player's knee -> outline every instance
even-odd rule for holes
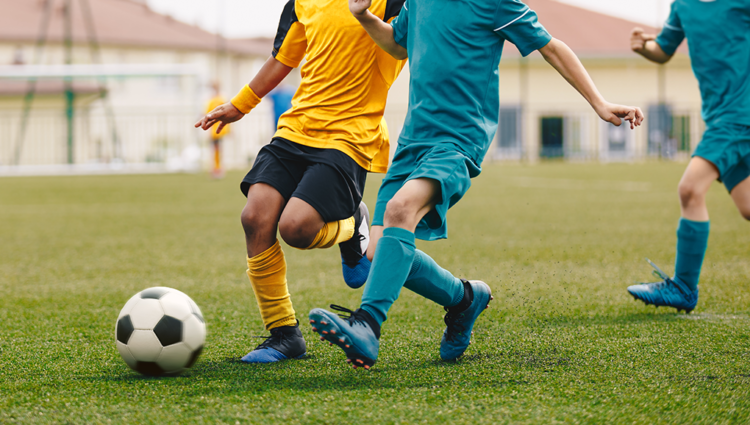
[[[388,226],[402,226],[408,224],[409,218],[415,215],[415,214],[407,200],[401,198],[393,197],[387,204],[384,216],[384,222],[386,222]]]
[[[749,221],[750,221],[750,206],[748,206],[746,207],[740,208],[740,213],[743,218]]]
[[[312,232],[306,222],[296,217],[287,217],[283,216],[279,223],[279,234],[286,243],[293,247],[303,249],[309,247],[312,243],[316,233]]]
[[[264,214],[262,210],[263,209],[246,206],[242,211],[240,219],[246,235],[250,235],[260,233],[266,231],[274,226],[273,219]]]
[[[703,202],[705,195],[699,188],[692,184],[684,182],[681,182],[678,187],[678,191],[681,203],[683,207],[691,206]]]

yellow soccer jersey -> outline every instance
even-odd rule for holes
[[[382,173],[388,168],[389,138],[383,115],[388,91],[403,67],[405,61],[397,61],[377,46],[349,11],[347,0],[290,0],[285,6],[274,42],[273,57],[287,66],[296,67],[306,58],[306,62],[301,69],[301,83],[292,100],[292,108],[280,117],[276,136],[310,147],[341,150],[368,171]],[[370,11],[388,23],[401,11],[404,0],[373,0]]]

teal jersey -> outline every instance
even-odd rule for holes
[[[545,46],[552,38],[538,21],[536,13],[519,0],[407,0],[400,14],[392,23],[395,42],[408,50],[410,73],[410,88],[408,112],[399,140],[399,144],[452,145],[480,166],[497,129],[499,109],[499,79],[498,68],[505,40],[513,43],[524,56]]]
[[[671,7],[671,13],[656,41],[665,53],[672,55],[684,39],[687,38],[693,70],[699,83],[703,103],[702,108],[703,118],[707,124],[730,123],[750,125],[750,0],[675,0]]]

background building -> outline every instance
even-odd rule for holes
[[[227,39],[154,12],[142,0],[0,0],[0,7],[8,11],[0,16],[0,165],[7,173],[18,173],[18,166],[43,166],[75,164],[75,168],[153,170],[185,170],[208,166],[208,135],[192,128],[210,95],[210,82],[219,81],[227,98],[252,78],[271,53],[273,39]],[[575,160],[630,161],[651,157],[686,158],[703,133],[698,86],[691,69],[685,45],[667,66],[654,65],[629,50],[629,34],[635,23],[550,0],[526,0],[552,35],[566,42],[578,54],[604,96],[610,101],[641,106],[647,114],[646,125],[634,131],[602,122],[583,99],[536,53],[522,59],[515,47],[507,42],[499,70],[501,111],[499,131],[488,159],[537,161],[548,157]],[[274,129],[272,101],[265,101],[250,115],[234,126],[224,145],[224,165],[229,168],[246,168],[260,147],[269,141]],[[407,110],[409,72],[407,67],[392,88],[385,115],[395,142]],[[28,93],[30,75],[58,72],[56,78],[38,78],[33,106],[24,127],[24,100]],[[70,80],[64,76],[73,68],[58,68],[67,63],[78,66],[79,77]],[[290,81],[298,80],[298,73],[291,74]]]
[[[192,126],[204,109],[212,81],[221,81],[225,96],[229,97],[256,72],[270,54],[271,39],[228,40],[154,12],[141,2],[132,0],[0,0],[0,6],[7,12],[0,15],[0,166],[18,165],[85,164],[112,164],[120,168],[129,164],[149,165],[154,169],[195,167],[207,143],[206,135]],[[228,167],[245,167],[272,130],[272,114],[268,105],[262,105],[255,114],[235,126],[225,145],[225,159]],[[29,90],[29,76],[40,73],[66,74],[71,70],[54,66],[69,63],[83,76],[73,79],[69,88],[73,99],[72,142],[68,142],[65,77],[38,79],[25,133],[21,138],[24,102]]]

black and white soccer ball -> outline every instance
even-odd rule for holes
[[[192,299],[180,291],[165,287],[153,287],[144,290],[133,296],[122,309],[117,320],[115,332],[117,349],[125,362],[132,369],[145,375],[156,376],[178,374],[193,365],[203,349],[206,335],[206,325],[200,309]]]

